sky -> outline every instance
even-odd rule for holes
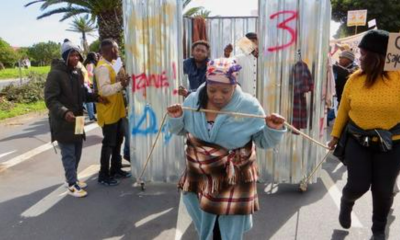
[[[59,14],[39,20],[35,19],[43,12],[39,9],[41,4],[35,4],[25,8],[24,5],[32,0],[2,0],[0,12],[0,37],[6,41],[12,46],[17,47],[25,47],[30,46],[36,43],[49,41],[60,42],[67,38],[76,43],[81,43],[81,37],[79,33],[71,32],[65,30],[70,28],[69,24],[72,20],[67,20],[63,22],[59,22],[63,14]],[[249,16],[257,10],[258,6],[258,0],[193,0],[189,7],[202,6],[206,9],[211,11],[211,15],[230,16]],[[331,29],[331,36],[334,34],[339,25],[332,22]],[[88,36],[89,43],[93,41],[99,36],[95,32],[95,36]]]

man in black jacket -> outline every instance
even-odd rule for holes
[[[96,94],[88,93],[84,85],[83,76],[81,70],[77,68],[78,62],[83,60],[79,48],[69,41],[66,41],[62,46],[62,60],[53,60],[51,68],[47,78],[45,89],[45,99],[46,105],[49,110],[49,118],[52,142],[57,140],[61,151],[63,165],[68,186],[69,193],[75,197],[85,197],[88,193],[82,189],[87,185],[83,182],[79,182],[77,178],[77,169],[81,157],[83,140],[85,139],[85,134],[75,134],[75,118],[78,116],[83,116],[83,102],[101,101],[105,101]]]
[[[354,59],[355,61],[355,56],[353,52],[349,50],[342,51],[339,57],[339,64],[337,64],[333,65],[333,71],[335,78],[335,85],[337,98],[339,105],[340,103],[341,97],[346,83],[349,76],[358,69],[358,66],[355,64]]]

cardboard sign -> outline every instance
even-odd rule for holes
[[[347,20],[347,26],[364,26],[366,25],[367,15],[367,10],[358,10],[354,11],[348,11]]]
[[[400,69],[400,33],[390,33],[389,36],[388,48],[387,51],[384,70],[387,71],[399,71]]]
[[[373,19],[369,21],[368,24],[368,28],[371,28],[377,25],[376,23],[376,19]]]
[[[75,135],[80,135],[84,133],[84,127],[85,117],[83,116],[77,116],[75,119]]]

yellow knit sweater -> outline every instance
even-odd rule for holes
[[[376,129],[381,129],[388,130],[392,128],[400,122],[400,72],[388,72],[388,78],[382,79],[381,77],[370,89],[364,86],[366,79],[365,75],[359,76],[360,71],[358,71],[352,75],[351,75],[345,86],[340,104],[337,118],[333,127],[331,136],[339,138],[343,129],[350,118],[356,125],[365,130]],[[398,135],[393,137],[394,140],[400,140],[400,135]]]

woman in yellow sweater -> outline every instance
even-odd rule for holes
[[[348,179],[342,194],[339,221],[343,228],[351,228],[351,212],[355,201],[371,188],[373,200],[373,223],[372,227],[373,239],[378,240],[385,239],[385,230],[388,214],[394,200],[393,188],[400,170],[400,72],[384,72],[385,57],[388,41],[388,32],[380,30],[372,30],[365,35],[359,45],[361,53],[360,61],[361,69],[353,74],[346,83],[341,102],[338,115],[332,131],[332,139],[328,145],[333,149],[338,144],[336,151],[342,148],[343,156],[348,172]]]

